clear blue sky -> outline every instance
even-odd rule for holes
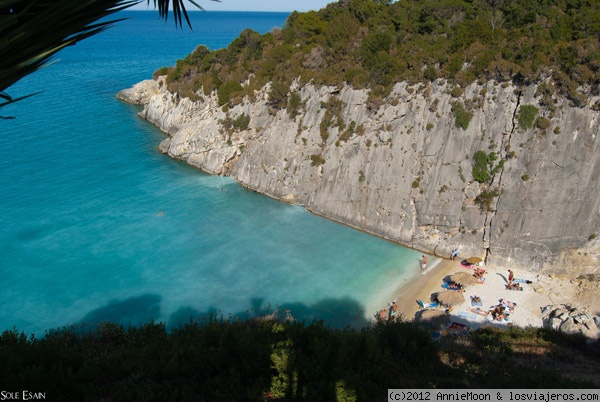
[[[257,0],[253,1],[249,0],[221,0],[221,2],[216,2],[208,0],[194,0],[208,11],[282,11],[289,12],[294,10],[299,11],[318,10],[330,3],[338,1],[336,0]],[[131,8],[139,10],[154,9],[154,2],[150,1],[149,7],[146,2]],[[193,4],[186,2],[186,8],[188,11],[197,9]]]

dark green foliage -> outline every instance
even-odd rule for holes
[[[289,98],[287,106],[287,111],[292,119],[299,115],[302,104],[301,96],[296,92],[291,92],[289,96]]]
[[[71,1],[50,2],[25,0],[13,0],[0,2],[0,36],[2,40],[0,44],[0,97],[4,102],[0,106],[17,101],[3,91],[24,77],[47,65],[55,54],[64,48],[102,32],[120,19],[108,20],[106,17],[139,3],[144,0],[99,0],[91,2]],[[182,14],[187,23],[191,27],[183,0],[172,0],[173,14],[176,25],[182,26]],[[171,0],[155,0],[153,5],[158,6],[159,16],[167,21]]]
[[[223,84],[219,87],[217,92],[218,96],[218,105],[222,106],[228,103],[233,95],[237,93],[241,93],[243,89],[239,82],[230,81]]]
[[[600,52],[597,35],[600,30],[599,1],[577,3],[576,8],[569,2],[553,0],[541,3],[524,0],[506,2],[447,0],[416,0],[396,1],[350,0],[330,4],[322,10],[305,13],[292,12],[283,29],[260,35],[247,29],[226,49],[212,52],[201,59],[183,61],[184,65],[191,63],[191,76],[186,78],[182,65],[180,73],[169,76],[170,82],[189,79],[200,82],[211,91],[218,88],[224,82],[243,82],[253,74],[257,80],[253,85],[260,87],[270,81],[282,82],[288,86],[295,78],[301,82],[339,86],[348,83],[358,88],[371,88],[370,107],[377,108],[388,93],[393,83],[404,81],[413,83],[443,78],[463,87],[476,80],[483,81],[493,79],[506,84],[513,82],[519,84],[543,83],[548,89],[542,101],[551,101],[554,94],[559,93],[569,98],[574,106],[587,105],[587,95],[578,91],[582,87],[595,87],[600,79]],[[456,104],[455,109],[457,127],[467,128],[470,120],[470,111],[462,104]],[[245,94],[250,95],[253,88],[244,88]],[[208,75],[199,79],[193,74]]]
[[[482,328],[456,341],[454,337],[444,338],[441,343],[434,343],[428,332],[412,322],[377,322],[360,329],[332,329],[317,321],[308,325],[264,319],[241,321],[208,319],[200,323],[191,323],[168,332],[163,324],[149,324],[127,329],[115,324],[102,324],[94,331],[84,331],[77,326],[51,332],[41,339],[26,336],[16,331],[5,331],[0,337],[0,376],[4,388],[42,390],[50,400],[105,401],[261,401],[268,400],[333,401],[346,397],[357,401],[385,400],[387,388],[594,388],[594,384],[577,379],[576,370],[594,374],[600,365],[597,347],[589,346],[581,336],[569,336],[541,328],[511,329]]]
[[[154,72],[153,75],[153,79],[157,80],[156,79],[161,76],[166,75],[169,73],[171,68],[169,67],[162,67]]]
[[[273,81],[271,84],[271,89],[269,93],[269,105],[273,110],[277,110],[281,109],[286,106],[288,97],[289,89],[289,84],[281,81]]]
[[[475,180],[480,183],[484,183],[490,181],[490,176],[488,168],[488,155],[483,151],[477,151],[473,157],[473,164],[472,175]]]
[[[535,120],[539,111],[539,109],[533,105],[521,105],[519,109],[517,117],[520,127],[525,128],[523,129],[528,129],[532,128]]]
[[[250,116],[244,113],[243,113],[235,119],[228,116],[223,120],[219,121],[224,129],[229,133],[243,131],[248,129],[250,121]]]
[[[504,164],[504,160],[500,160],[497,164],[493,163],[498,160],[498,156],[495,152],[491,152],[487,154],[483,151],[477,151],[473,156],[473,164],[472,175],[474,179],[480,183],[485,183],[491,180],[491,179],[499,170],[503,168]]]
[[[455,115],[455,126],[461,128],[465,131],[467,129],[471,120],[474,114],[466,110],[462,103],[456,101],[452,103],[452,110]]]

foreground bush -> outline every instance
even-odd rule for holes
[[[361,329],[331,329],[316,321],[309,325],[262,320],[238,321],[210,320],[202,325],[193,323],[169,332],[162,324],[148,324],[133,329],[106,323],[91,332],[72,327],[51,332],[39,340],[14,331],[6,331],[0,337],[0,358],[4,363],[0,369],[3,389],[43,391],[49,400],[96,401],[259,401],[268,400],[333,401],[337,400],[358,401],[385,400],[387,388],[544,388],[595,387],[584,373],[597,373],[600,366],[597,350],[581,338],[569,337],[543,329],[515,330],[510,331],[490,329],[475,331],[467,337],[443,337],[440,343],[434,343],[428,332],[411,322],[376,323]]]

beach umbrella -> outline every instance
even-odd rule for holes
[[[415,314],[415,318],[427,326],[434,328],[439,328],[440,326],[444,326],[450,323],[450,317],[445,311],[441,310],[421,310]]]
[[[437,293],[437,300],[441,303],[448,306],[459,304],[465,301],[465,299],[461,291],[451,290],[445,290]]]
[[[472,285],[478,282],[477,281],[477,280],[471,273],[462,271],[461,272],[457,272],[453,274],[449,277],[450,281],[460,284],[464,286]]]
[[[466,260],[466,261],[471,264],[475,264],[479,263],[483,261],[483,259],[479,257],[471,257]]]

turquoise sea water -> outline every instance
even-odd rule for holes
[[[93,325],[105,319],[132,326],[153,319],[174,326],[212,313],[245,317],[274,309],[277,304],[290,310],[293,317],[309,320],[319,317],[332,325],[360,325],[387,300],[392,290],[418,273],[418,253],[312,215],[300,207],[284,204],[245,190],[228,178],[209,176],[159,153],[156,147],[164,137],[157,129],[136,116],[137,108],[115,100],[116,92],[150,76],[157,68],[173,64],[201,43],[212,49],[224,47],[247,26],[261,33],[284,24],[286,13],[193,13],[193,31],[177,29],[158,20],[155,12],[123,12],[129,19],[99,35],[61,52],[56,63],[16,84],[7,91],[14,97],[42,90],[42,94],[0,110],[0,114],[16,116],[15,120],[0,120],[0,277],[3,286],[0,295],[0,330],[15,328],[39,335],[52,328],[79,323]]]

